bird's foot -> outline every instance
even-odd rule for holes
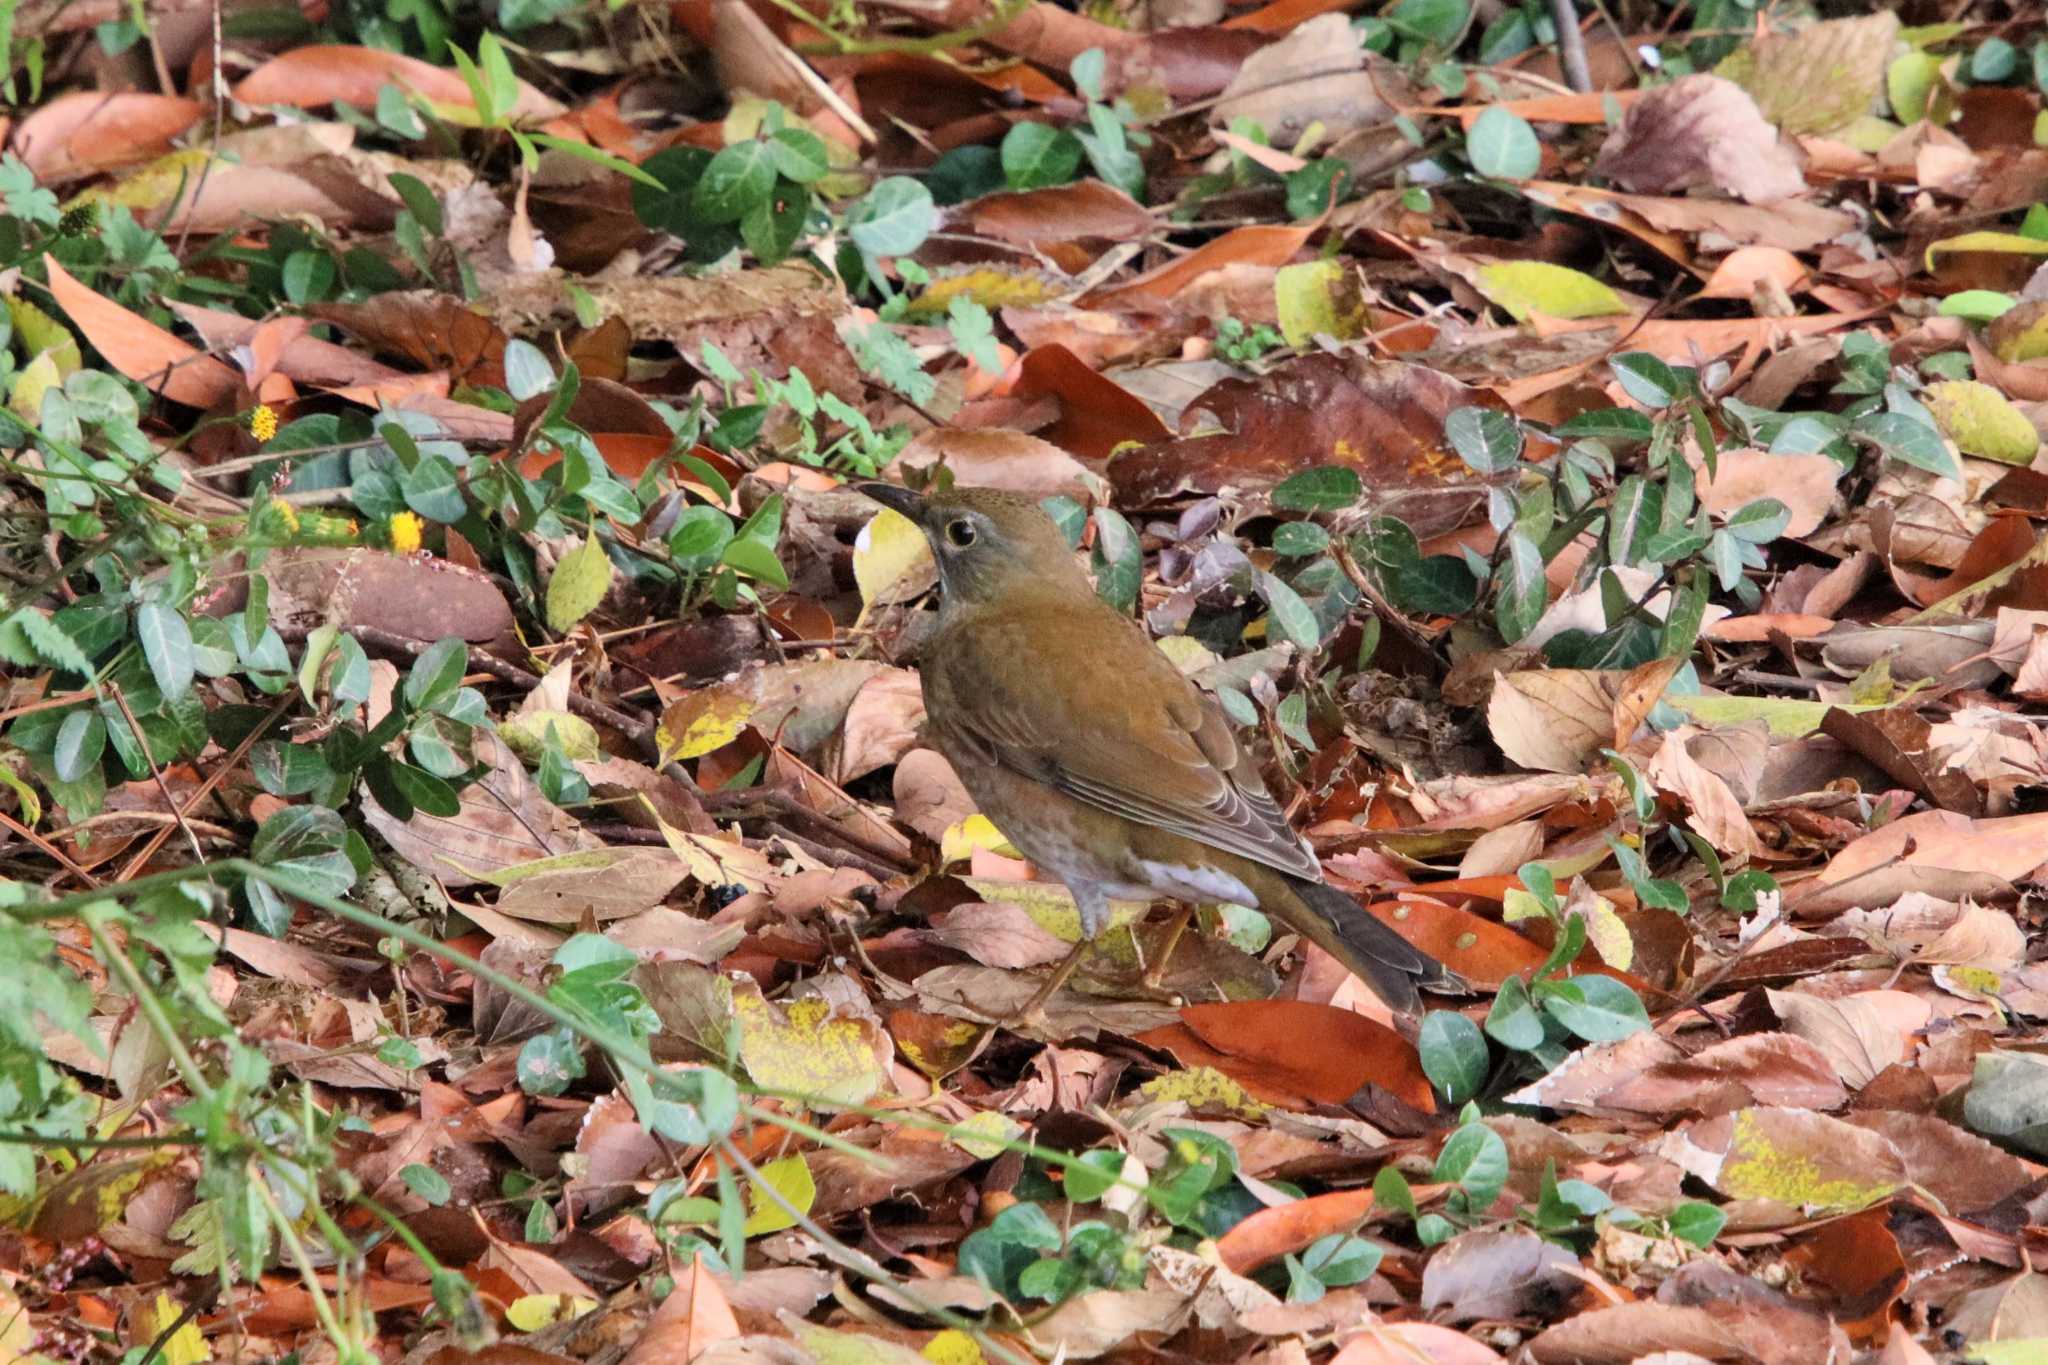
[[[1194,912],[1194,906],[1184,904],[1177,909],[1165,932],[1162,942],[1149,963],[1145,965],[1140,984],[1148,994],[1145,998],[1162,999],[1162,1003],[1185,1004],[1178,992],[1167,991],[1163,984],[1174,950],[1189,924]],[[1142,961],[1145,953],[1138,936],[1134,931],[1132,939]]]

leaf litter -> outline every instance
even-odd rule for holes
[[[528,3],[315,13],[215,36],[183,13],[32,6],[14,17],[0,200],[7,320],[0,510],[0,875],[9,1000],[0,1028],[0,1339],[10,1359],[869,1360],[1175,1359],[1261,1362],[2036,1359],[2048,1338],[2041,1276],[2043,781],[2048,255],[2048,31],[2026,6],[1831,7],[1827,19],[1709,5],[1266,5],[628,6]],[[1002,487],[1040,498],[1098,581],[1235,723],[1333,884],[1470,985],[1404,1023],[1321,953],[1244,907],[1204,906],[1150,990],[1165,909],[1127,904],[1037,1022],[1012,1018],[1079,933],[1070,895],[1019,859],[925,739],[916,672],[936,577],[921,535],[851,487],[871,478]]]

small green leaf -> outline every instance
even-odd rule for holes
[[[1309,513],[1347,508],[1355,504],[1363,494],[1362,480],[1356,471],[1339,467],[1326,466],[1303,471],[1288,478],[1274,488],[1271,495],[1272,505],[1279,510]]]
[[[560,559],[548,584],[545,614],[548,627],[555,632],[566,632],[590,614],[603,600],[612,583],[613,567],[601,541],[593,534]]]
[[[1081,142],[1069,131],[1034,121],[1024,121],[1013,125],[1005,135],[1000,148],[1001,163],[1006,181],[1012,190],[1026,190],[1063,185],[1073,180],[1085,155]]]
[[[768,143],[755,138],[720,149],[713,157],[694,186],[689,209],[704,222],[715,225],[738,222],[748,210],[772,196],[777,172],[775,156]]]
[[[1502,179],[1526,180],[1535,177],[1541,168],[1541,149],[1533,128],[1525,119],[1500,105],[1484,110],[1475,121],[1467,137],[1466,150],[1473,167],[1482,175]]]
[[[136,635],[159,690],[167,700],[182,697],[191,686],[195,673],[195,652],[191,630],[183,615],[175,609],[157,602],[145,602],[136,610]]]
[[[1451,1010],[1434,1010],[1424,1016],[1417,1043],[1424,1072],[1454,1106],[1461,1104],[1477,1095],[1487,1077],[1490,1055],[1482,1030],[1464,1015]]]

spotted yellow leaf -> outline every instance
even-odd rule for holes
[[[767,1001],[752,982],[736,982],[733,987],[733,1007],[740,1034],[740,1059],[754,1082],[765,1090],[800,1094],[812,1108],[863,1103],[885,1088],[891,1046],[879,1028],[870,1019],[837,1016],[828,1001],[814,996],[790,1001],[785,1008]]]
[[[697,758],[723,747],[737,738],[755,710],[754,700],[744,695],[721,689],[707,689],[690,693],[664,710],[656,730],[661,762]]]
[[[2031,421],[1998,390],[1980,381],[1954,380],[1929,385],[1924,399],[1941,429],[1963,453],[2008,464],[2021,465],[2029,463],[2039,445],[2039,436]]]

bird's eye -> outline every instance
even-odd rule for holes
[[[959,519],[949,523],[945,530],[946,539],[955,547],[965,548],[972,545],[976,538],[976,531],[971,522],[965,519]]]

